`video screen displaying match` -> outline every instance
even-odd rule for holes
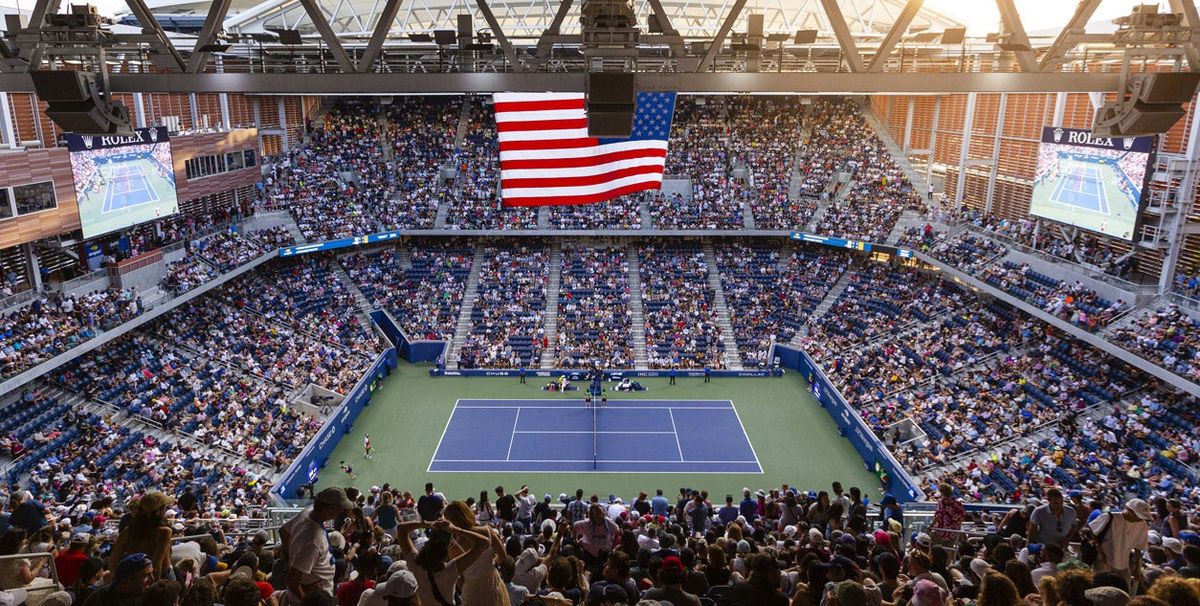
[[[83,236],[89,238],[173,214],[179,211],[169,137],[166,127],[135,129],[133,135],[90,135],[68,134],[67,138]]]
[[[1126,240],[1134,239],[1150,157],[1154,147],[1154,137],[1094,137],[1088,130],[1045,127],[1042,135],[1031,202],[1030,214]]]

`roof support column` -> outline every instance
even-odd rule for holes
[[[1001,93],[1000,95],[997,119],[993,141],[993,152],[991,158],[992,163],[991,167],[985,204],[985,213],[991,213],[993,210],[993,204],[1001,147],[1001,141],[1004,130],[1004,124],[1008,99],[1007,93]]]
[[[973,120],[977,98],[977,93],[968,93],[962,128],[955,197],[955,210],[961,210],[963,203],[964,191],[966,180],[966,171],[973,125]]]

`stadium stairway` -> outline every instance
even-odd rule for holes
[[[536,223],[538,229],[551,229],[550,220],[550,208],[545,206],[537,208]]]
[[[650,208],[651,201],[649,196],[643,195],[639,204],[639,213],[640,213],[642,229],[650,229],[653,224],[652,214]]]
[[[470,333],[472,326],[472,315],[474,304],[478,296],[479,275],[485,256],[485,247],[479,246],[475,251],[469,276],[465,286],[457,324],[447,360],[447,368],[459,369],[459,353],[463,343]]]
[[[805,231],[811,233],[815,232],[817,226],[831,203],[826,199],[820,199],[814,212],[809,222],[805,227]]]
[[[801,338],[807,334],[807,327],[817,319],[825,316],[836,302],[851,280],[852,275],[856,273],[852,267],[845,270],[835,284],[830,288],[823,299],[813,311],[805,320],[804,329],[797,332],[791,341],[790,345],[799,345]]]
[[[447,219],[451,205],[448,201],[444,200],[438,203],[434,223],[434,229],[445,229]]]
[[[400,247],[398,251],[398,262],[399,266],[404,272],[412,269],[411,255],[409,251],[406,247]]]
[[[922,174],[916,171],[886,128],[870,106],[867,104],[860,108],[861,113],[883,143],[902,173],[911,182],[924,201],[930,199],[930,185]]]
[[[369,313],[374,307],[361,291],[358,286],[345,271],[340,262],[333,264],[333,274],[343,283],[353,296],[358,312],[359,319],[365,322],[364,326],[370,327],[372,322]]]
[[[642,369],[648,368],[648,349],[646,344],[643,296],[640,268],[640,260],[638,252],[634,246],[627,245],[625,251],[625,258],[628,264],[628,282],[631,294],[629,303],[629,307],[634,355],[635,368]]]
[[[714,292],[714,307],[717,314],[717,324],[720,329],[725,348],[723,359],[725,368],[732,370],[744,370],[743,365],[731,320],[718,267],[718,257],[712,242],[706,242],[703,249],[708,270],[707,275],[710,287]]]
[[[752,230],[756,229],[756,222],[751,207],[748,205],[742,209],[743,221],[745,229]]]
[[[379,139],[380,147],[385,161],[392,169],[396,168],[392,164],[395,158],[394,153],[394,149],[389,134],[389,124],[386,112],[380,111],[377,117],[377,121],[380,132]]]
[[[919,227],[923,226],[927,223],[927,219],[921,214],[911,210],[905,209],[886,239],[886,243],[896,243],[903,235],[908,228],[913,227]]]
[[[542,368],[551,368],[555,367],[558,329],[557,322],[558,314],[559,292],[561,287],[562,259],[561,241],[556,239],[549,250],[548,269],[548,275],[545,290],[545,299],[546,303],[543,318],[543,326],[547,345],[543,350],[539,365]]]
[[[464,101],[461,105],[460,116],[456,132],[455,145],[455,149],[461,149],[464,144],[466,135],[468,134],[470,127],[471,111],[472,103]]]

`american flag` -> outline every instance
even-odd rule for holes
[[[632,135],[626,140],[588,137],[584,95],[575,93],[498,93],[494,95],[501,170],[501,195],[504,206],[578,205],[596,203],[634,192],[660,188],[676,96],[672,93],[638,93]]]

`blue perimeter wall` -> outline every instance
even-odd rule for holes
[[[887,492],[893,495],[900,502],[918,501],[923,495],[918,486],[888,450],[876,437],[871,429],[848,404],[823,371],[803,350],[776,344],[773,354],[781,366],[800,372],[810,384],[813,395],[834,420],[841,434],[848,438],[862,459],[867,470],[873,472],[881,470],[887,474],[889,481]]]
[[[283,499],[295,499],[297,488],[314,480],[319,470],[327,464],[328,458],[342,437],[351,431],[353,423],[364,408],[370,404],[371,395],[379,380],[389,375],[397,363],[396,349],[389,348],[378,356],[362,379],[351,390],[326,423],[300,454],[289,466],[273,490]]]

